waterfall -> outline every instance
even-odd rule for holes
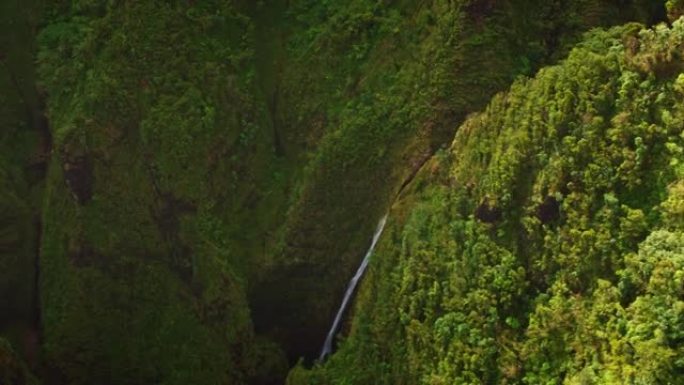
[[[368,265],[370,257],[375,247],[378,240],[382,233],[387,219],[387,215],[385,215],[378,224],[372,239],[372,242],[355,274],[352,278],[349,283],[342,302],[339,308],[333,323],[328,333],[319,358],[321,362],[332,352],[332,343],[342,318],[343,314],[348,306],[351,298],[359,281]]]

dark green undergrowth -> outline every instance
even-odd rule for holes
[[[0,382],[10,384],[33,383],[27,365],[35,370],[39,355],[37,298],[36,287],[38,248],[38,228],[45,161],[45,152],[49,145],[49,136],[46,131],[45,120],[40,111],[39,97],[36,91],[33,61],[35,50],[35,30],[39,13],[36,2],[30,1],[22,2],[13,0],[0,3],[0,346]]]
[[[684,23],[680,19],[670,30],[663,24],[650,31],[635,24],[590,34],[558,65],[542,69],[533,79],[518,79],[508,92],[497,95],[483,112],[472,116],[460,127],[450,148],[440,152],[430,161],[390,211],[390,220],[357,298],[350,333],[330,360],[309,370],[298,367],[291,372],[287,384],[625,384],[679,384],[684,382],[682,275],[684,264],[683,169],[684,78],[678,53],[684,41]]]
[[[41,84],[48,96],[48,110],[54,141],[43,210],[41,292],[46,362],[70,384],[201,383],[266,383],[284,375],[285,365],[280,348],[253,334],[245,290],[249,261],[244,251],[260,213],[270,206],[262,203],[265,190],[279,188],[270,184],[272,171],[276,166],[269,132],[264,130],[265,108],[255,82],[252,22],[230,2],[212,1],[194,5],[159,2],[57,2],[46,10],[47,23],[39,37],[38,65]]]

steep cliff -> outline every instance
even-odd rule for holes
[[[376,221],[398,197],[387,234],[358,300],[350,339],[327,365],[306,373],[300,366],[290,375],[293,382],[316,378],[337,382],[448,382],[458,377],[440,372],[467,355],[447,346],[435,353],[438,338],[420,328],[464,304],[441,299],[473,290],[512,290],[494,318],[486,318],[484,300],[469,299],[467,316],[484,317],[489,329],[470,328],[487,343],[458,374],[488,381],[513,368],[513,353],[500,361],[489,338],[504,329],[503,337],[520,344],[541,295],[555,296],[556,273],[579,258],[580,251],[561,250],[557,240],[576,236],[588,250],[594,239],[568,231],[545,243],[566,217],[573,188],[582,210],[599,210],[598,196],[613,202],[611,218],[621,230],[623,214],[637,224],[624,224],[630,239],[616,241],[616,251],[636,251],[646,232],[665,226],[664,217],[678,218],[677,185],[671,186],[670,214],[652,215],[647,211],[665,200],[666,185],[674,178],[661,164],[679,144],[663,144],[662,134],[618,133],[611,163],[623,154],[626,171],[644,174],[585,194],[581,183],[568,188],[573,172],[602,178],[604,171],[587,168],[594,150],[603,152],[601,125],[632,121],[639,131],[646,122],[666,126],[657,106],[678,106],[677,92],[669,91],[651,108],[649,95],[673,84],[679,69],[675,49],[658,53],[629,26],[618,32],[595,32],[562,66],[542,70],[536,81],[515,80],[561,60],[589,29],[637,21],[650,25],[665,18],[666,8],[661,1],[434,0],[424,1],[207,0],[203,1],[38,1],[27,4],[13,0],[0,4],[0,127],[0,332],[14,347],[11,368],[29,368],[53,384],[179,384],[183,383],[268,384],[283,382],[291,363],[316,357],[347,282],[364,252]],[[599,251],[572,281],[563,281],[569,293],[590,293],[598,278],[615,283]],[[465,267],[433,256],[439,249],[457,259],[473,254],[468,281],[450,273]],[[633,80],[636,104],[615,106],[614,86]],[[490,272],[477,270],[502,263],[503,281],[485,288]],[[497,96],[485,114],[461,123],[513,83],[509,96]],[[466,341],[458,334],[440,334],[440,341]],[[680,13],[679,1],[668,1],[671,16]],[[362,369],[354,379],[344,373],[351,365]],[[559,370],[567,356],[543,370]],[[448,317],[439,333],[452,333]],[[598,107],[575,106],[573,97]],[[544,123],[559,132],[541,134]],[[520,368],[510,378],[528,378]],[[584,124],[596,131],[584,138]],[[632,258],[651,258],[648,250]]]
[[[581,33],[594,26],[620,24],[627,20],[651,21],[664,16],[661,2],[559,2],[519,0],[507,1],[375,1],[356,0],[347,2],[292,1],[290,10],[297,20],[287,41],[290,54],[284,64],[280,90],[285,132],[291,134],[304,127],[306,136],[288,140],[305,148],[309,159],[295,186],[284,222],[276,235],[270,258],[252,287],[250,295],[256,326],[286,346],[291,356],[315,357],[349,278],[360,261],[375,224],[400,189],[440,146],[446,146],[467,114],[482,108],[495,92],[505,89],[518,75],[533,73],[536,69],[565,55]]]
[[[245,292],[249,261],[243,249],[250,239],[254,217],[267,210],[268,203],[259,205],[268,190],[278,188],[269,181],[278,166],[267,129],[267,109],[255,79],[253,24],[236,6],[220,0],[191,4],[154,2],[94,3],[55,3],[45,10],[46,25],[39,35],[38,64],[40,83],[48,97],[47,110],[54,139],[44,198],[41,261],[41,296],[46,361],[70,383],[229,383],[262,382],[282,376],[286,365],[277,347],[253,334]]]
[[[460,127],[450,148],[440,152],[428,163],[390,211],[390,219],[359,294],[349,335],[329,361],[309,371],[297,367],[290,375],[288,384],[452,384],[510,383],[545,384],[682,383],[684,345],[682,337],[684,238],[684,63],[680,57],[684,41],[684,21],[679,20],[670,29],[664,25],[646,30],[636,24],[590,34],[558,65],[542,69],[533,79],[519,78],[507,92],[497,95],[482,113],[474,114]]]

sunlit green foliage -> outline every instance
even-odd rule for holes
[[[286,44],[288,55],[282,72],[280,104],[285,124],[286,148],[305,148],[310,158],[291,198],[292,202],[274,246],[272,264],[255,290],[256,318],[270,320],[275,333],[289,334],[291,344],[311,336],[323,339],[323,332],[307,334],[327,327],[338,303],[330,300],[339,297],[377,220],[400,189],[435,151],[450,142],[456,129],[468,113],[481,109],[495,92],[505,89],[517,76],[533,73],[536,69],[565,55],[582,32],[592,27],[637,19],[646,21],[653,16],[653,3],[601,1],[452,1],[434,0],[421,2],[352,0],[343,2],[299,0],[291,2],[290,11],[296,22],[291,28],[297,32]],[[323,279],[311,280],[312,275]]]
[[[684,35],[684,22],[678,21],[670,28],[660,26],[648,31],[634,25],[589,34],[560,65],[542,69],[534,78],[517,80],[508,92],[496,96],[483,113],[472,116],[459,128],[452,146],[427,164],[416,180],[391,211],[389,223],[358,297],[350,334],[327,363],[308,371],[299,367],[291,372],[288,384],[485,384],[624,384],[682,383],[684,340],[682,281],[683,274],[682,161],[684,102],[678,71],[661,70],[681,63],[673,53]],[[488,219],[482,217],[483,207],[499,214]]]
[[[684,10],[684,2],[681,0],[666,0],[666,6],[668,17],[673,21],[678,19],[683,14]]]

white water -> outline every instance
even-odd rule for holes
[[[332,325],[328,333],[319,358],[321,362],[332,352],[332,343],[342,318],[343,314],[346,309],[358,283],[368,265],[370,257],[375,247],[378,240],[382,233],[387,219],[387,215],[385,215],[378,224],[376,229],[370,246],[364,257],[363,261],[350,281],[345,294],[343,300]]]

